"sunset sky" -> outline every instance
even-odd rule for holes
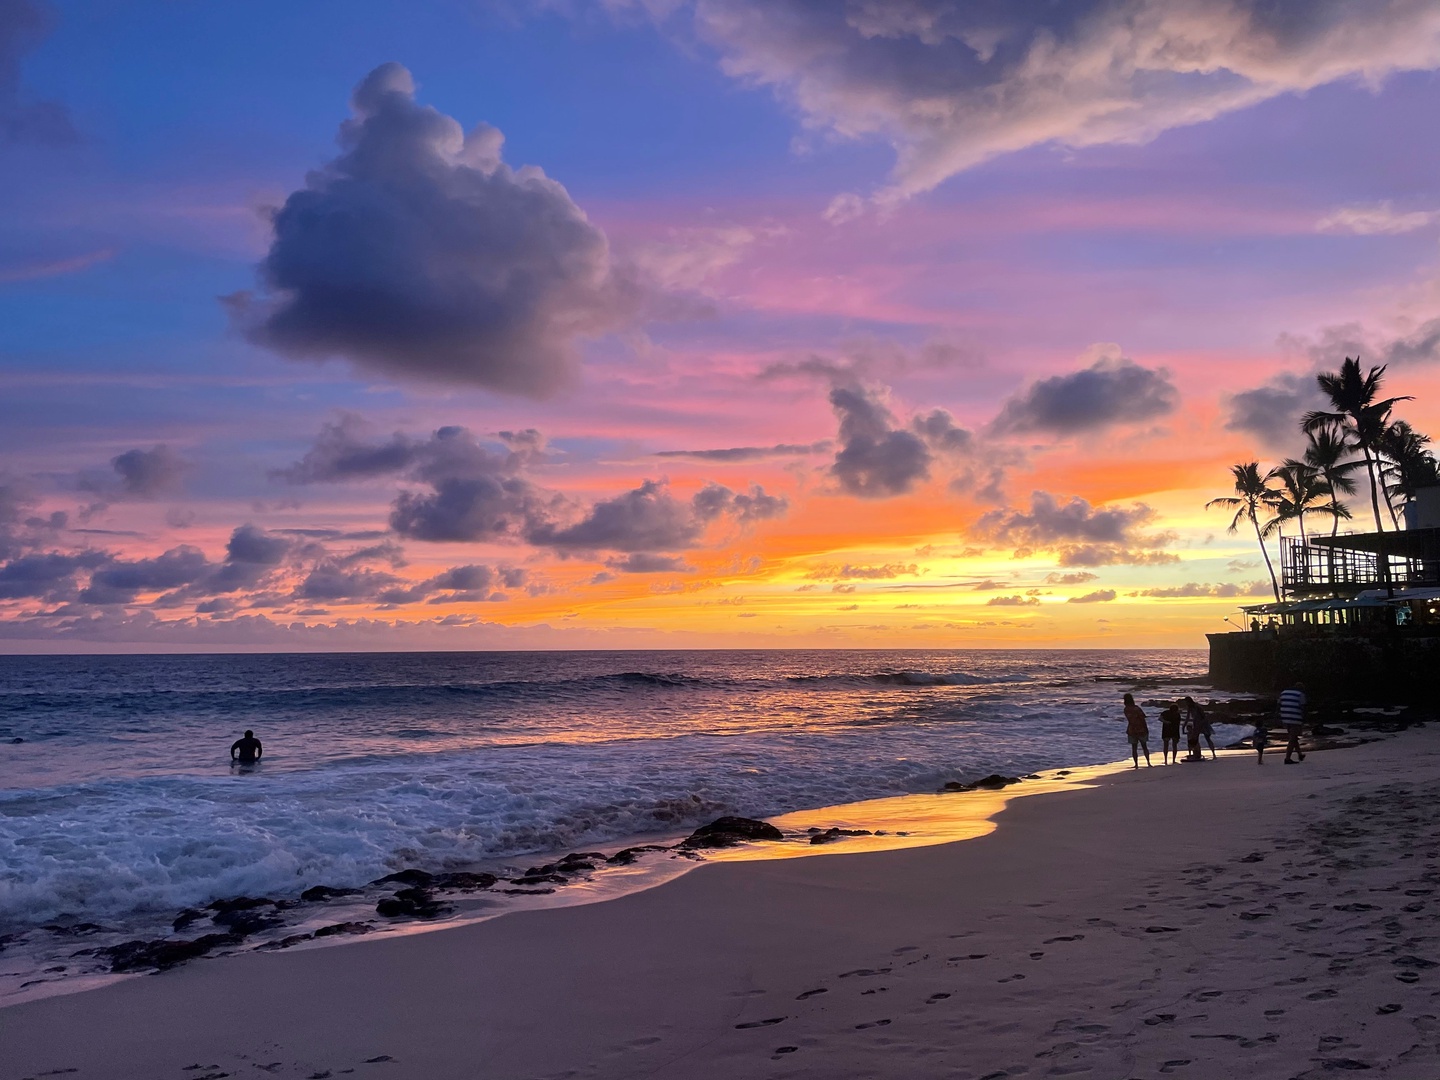
[[[1398,412],[1424,432],[1440,429],[1440,8],[1433,0],[523,0],[236,2],[0,0],[0,651],[745,647],[1192,647],[1270,589],[1255,541],[1204,502],[1229,490],[1229,464],[1299,452],[1298,414],[1318,405],[1313,378],[1348,355],[1388,366],[1388,392],[1416,396]]]

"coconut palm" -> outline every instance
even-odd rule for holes
[[[1378,446],[1394,404],[1410,397],[1399,397],[1377,400],[1387,366],[1371,367],[1368,373],[1362,374],[1358,357],[1354,359],[1346,357],[1339,372],[1317,374],[1317,384],[1330,401],[1333,411],[1313,411],[1305,414],[1300,425],[1307,434],[1329,427],[1337,427],[1344,431],[1352,445],[1361,452],[1371,485],[1372,508],[1377,532],[1383,532],[1379,500],[1382,483],[1377,470]]]
[[[1426,448],[1431,441],[1429,437],[1417,431],[1407,421],[1397,420],[1387,426],[1380,436],[1378,447],[1380,453],[1386,460],[1381,469],[1387,497],[1393,510],[1395,497],[1399,497],[1402,506],[1413,499],[1417,489],[1440,482],[1440,474],[1434,454]]]
[[[1304,452],[1304,463],[1317,470],[1332,493],[1331,514],[1333,518],[1331,536],[1336,535],[1342,517],[1348,519],[1350,514],[1339,501],[1339,495],[1355,495],[1356,485],[1350,474],[1361,466],[1361,462],[1348,460],[1352,449],[1343,429],[1333,424],[1320,427],[1308,433],[1308,444]]]
[[[1269,486],[1269,475],[1261,477],[1258,461],[1232,465],[1235,495],[1216,498],[1207,502],[1206,509],[1217,506],[1235,507],[1235,514],[1227,530],[1230,534],[1237,532],[1241,522],[1247,520],[1252,524],[1268,571],[1276,601],[1280,601],[1280,591],[1262,530],[1261,517],[1273,516],[1280,494]]]
[[[1286,522],[1293,521],[1297,523],[1301,542],[1306,542],[1305,517],[1309,515],[1329,515],[1334,517],[1337,528],[1340,518],[1350,518],[1349,511],[1335,499],[1333,491],[1324,479],[1319,470],[1302,461],[1287,458],[1282,464],[1271,470],[1266,479],[1278,480],[1282,486],[1276,493],[1273,505],[1274,517],[1261,529],[1262,537],[1269,537],[1273,533],[1283,537],[1283,528]]]

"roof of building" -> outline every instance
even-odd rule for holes
[[[1423,528],[1380,533],[1376,532],[1343,534],[1332,536],[1309,536],[1308,541],[1314,546],[1379,553],[1383,550],[1387,554],[1395,557],[1416,558],[1440,558],[1440,528]]]

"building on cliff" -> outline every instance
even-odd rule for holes
[[[1412,699],[1440,692],[1440,486],[1421,488],[1406,506],[1403,530],[1287,538],[1281,541],[1281,601],[1242,607],[1248,629],[1209,635],[1211,680],[1218,688],[1269,693],[1301,680],[1314,692],[1331,697]]]

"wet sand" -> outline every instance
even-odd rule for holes
[[[991,833],[961,843],[818,858],[712,863],[660,887],[596,905],[519,913],[469,927],[312,951],[238,955],[0,1011],[0,1077],[102,1078],[335,1077],[433,1078],[786,1077],[1319,1077],[1341,1072],[1433,1080],[1440,1066],[1440,727],[1430,726],[1353,749],[1312,753],[1301,766],[1239,752],[1215,762],[1118,773],[1092,787],[1012,800]]]

